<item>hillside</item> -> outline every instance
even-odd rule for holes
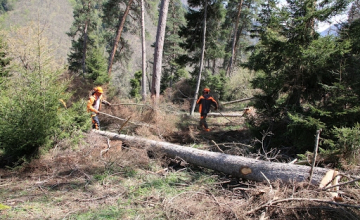
[[[14,28],[29,25],[33,22],[38,23],[43,27],[45,35],[49,39],[56,51],[56,58],[60,64],[67,65],[67,55],[71,45],[70,38],[65,34],[68,32],[73,20],[72,6],[68,0],[34,0],[30,1],[26,0],[18,0],[15,5],[13,10],[9,11],[5,21],[5,28]]]
[[[50,42],[56,50],[56,58],[59,64],[67,65],[67,56],[70,50],[71,44],[71,38],[66,35],[72,25],[73,19],[73,9],[69,0],[34,0],[30,1],[26,0],[18,0],[15,5],[13,10],[9,11],[4,24],[6,29],[24,26],[31,24],[31,22],[39,23]],[[113,73],[113,85],[120,90],[122,96],[128,96],[130,84],[129,82],[135,72],[141,70],[141,53],[137,52],[141,50],[141,43],[139,33],[133,33],[125,32],[124,37],[131,46],[132,53],[129,62],[125,64],[119,64],[115,65]],[[151,68],[152,56],[154,50],[151,46],[155,40],[156,28],[152,19],[146,13],[145,17],[147,36],[147,62],[149,67],[148,72]]]

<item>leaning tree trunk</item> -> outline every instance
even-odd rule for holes
[[[202,46],[200,62],[200,67],[197,82],[196,89],[190,112],[190,115],[193,115],[195,108],[198,96],[201,79],[201,75],[203,67],[204,57],[205,50],[206,32],[207,13],[207,0],[205,0],[204,16],[203,23],[204,21],[203,26]]]
[[[255,99],[255,97],[250,97],[252,98],[246,98],[232,101],[226,102],[221,102],[222,105],[234,104],[235,103],[247,101]]]
[[[141,87],[142,101],[145,101],[146,99],[146,53],[145,34],[145,29],[144,12],[145,8],[144,4],[144,0],[141,0],[141,30],[142,48],[142,80]]]
[[[83,49],[82,62],[82,66],[83,76],[85,79],[86,69],[86,61],[87,45],[88,35],[87,31],[88,27],[88,21],[86,21],[84,29],[84,40]]]
[[[108,68],[108,73],[109,77],[111,75],[112,67],[114,60],[116,51],[120,40],[123,29],[125,24],[126,18],[129,12],[131,5],[133,1],[134,0],[129,0],[129,2],[127,6],[125,11],[118,28],[111,54],[110,53]]]
[[[236,21],[234,29],[234,36],[232,46],[232,52],[228,66],[227,71],[227,75],[231,76],[230,75],[232,70],[233,62],[235,54],[236,45],[237,41],[237,37],[238,27],[239,22],[242,8],[243,0],[240,0],[238,8],[238,12]]]
[[[265,181],[266,177],[270,181],[280,180],[285,183],[309,181],[311,167],[284,163],[271,162],[259,160],[238,156],[231,155],[215,152],[211,152],[194,148],[177,145],[165,142],[156,141],[138,137],[112,133],[103,131],[96,131],[95,132],[113,139],[121,140],[130,144],[139,144],[161,150],[163,152],[171,157],[179,157],[189,163],[199,166],[222,172],[237,177],[257,181]],[[312,183],[318,185],[321,181],[322,177],[330,170],[323,168],[314,168],[313,170]]]

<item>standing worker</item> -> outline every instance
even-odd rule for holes
[[[204,127],[205,131],[210,131],[210,129],[208,127],[206,120],[207,114],[209,113],[211,105],[214,105],[216,111],[218,109],[218,105],[214,98],[208,93],[210,93],[210,89],[209,88],[205,88],[203,91],[203,95],[199,97],[198,101],[197,99],[197,104],[199,104],[199,110],[201,118],[200,121],[200,126]]]
[[[87,104],[87,111],[90,112],[91,112],[92,124],[93,124],[92,127],[93,129],[100,130],[100,124],[97,114],[98,116],[100,109],[101,111],[101,103],[103,103],[110,106],[111,104],[105,100],[103,98],[102,93],[103,95],[103,91],[102,87],[96,87],[95,86],[94,91],[90,97]]]

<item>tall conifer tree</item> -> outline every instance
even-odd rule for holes
[[[183,49],[179,46],[185,40],[179,36],[180,27],[186,25],[185,16],[185,8],[180,0],[170,0],[168,16],[166,28],[164,47],[163,64],[164,68],[163,71],[163,75],[161,81],[161,91],[168,87],[171,87],[182,75],[180,74],[184,73],[184,67],[180,65],[176,62],[179,57],[185,53]]]
[[[182,56],[178,59],[181,65],[188,65],[194,68],[191,72],[193,81],[195,81],[198,75],[201,54],[203,26],[202,22],[204,19],[204,1],[193,0],[188,2],[190,7],[187,14],[185,16],[187,23],[187,25],[181,28],[180,36],[186,38],[185,42],[181,46],[186,50],[186,54]],[[206,78],[208,74],[216,74],[220,71],[218,63],[224,56],[224,50],[226,43],[221,25],[223,23],[225,15],[225,10],[221,1],[208,1],[207,20],[207,29],[209,30],[206,34],[206,48],[204,62],[208,65],[204,65],[204,73],[202,77],[202,80]]]
[[[130,21],[134,18],[139,18],[140,12],[140,8],[136,1],[128,0],[109,0],[104,3],[103,8],[103,15],[102,19],[103,25],[105,32],[105,40],[107,43],[107,52],[109,53],[108,74],[110,74],[112,70],[112,66],[118,61],[124,63],[129,60],[132,52],[128,43],[122,35],[127,31],[134,32],[140,29],[139,22],[132,22],[130,26]]]
[[[224,68],[229,76],[233,70],[237,66],[237,61],[241,61],[241,57],[243,59],[246,48],[250,44],[248,35],[251,29],[253,21],[257,17],[258,10],[260,3],[254,0],[230,0],[226,7],[226,14],[225,21],[223,25],[223,28],[227,37],[228,41],[225,49],[226,55],[224,59]]]
[[[74,10],[74,21],[70,30],[67,34],[72,38],[72,44],[71,51],[68,57],[69,69],[75,73],[81,73],[85,79],[86,76],[87,78],[88,64],[86,63],[88,54],[92,51],[93,52],[100,49],[95,49],[101,47],[98,43],[101,38],[99,29],[101,25],[100,22],[100,8],[103,0],[77,0]],[[100,54],[101,57],[104,54]]]
[[[321,38],[315,30],[317,21],[325,21],[346,8],[348,1],[322,1],[319,8],[314,0],[288,0],[288,6],[281,9],[276,8],[277,2],[270,0],[267,5],[263,5],[263,12],[260,17],[257,29],[261,41],[254,48],[253,53],[245,66],[259,73],[253,82],[254,88],[262,89],[263,93],[257,97],[256,106],[263,114],[267,120],[264,120],[259,130],[271,130],[275,134],[271,143],[279,146],[283,145],[294,146],[301,151],[312,148],[313,141],[312,137],[317,129],[324,129],[323,136],[325,138],[334,122],[330,115],[330,106],[326,98],[329,94],[328,88],[334,85],[339,79],[336,73],[343,71],[343,67],[337,64],[345,60],[344,55],[348,50],[348,43],[337,42],[331,37]]]

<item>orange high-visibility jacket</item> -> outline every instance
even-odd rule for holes
[[[211,105],[214,105],[217,110],[218,106],[218,105],[214,98],[209,94],[204,95],[200,96],[198,100],[197,99],[197,104],[199,104],[199,110],[200,114],[205,114],[209,113]]]
[[[103,96],[102,95],[98,96],[95,94],[93,94],[89,99],[87,105],[87,109],[88,113],[89,111],[97,113],[101,110],[101,103],[107,103],[107,101],[103,100]],[[98,99],[99,101],[98,106],[97,103]]]

